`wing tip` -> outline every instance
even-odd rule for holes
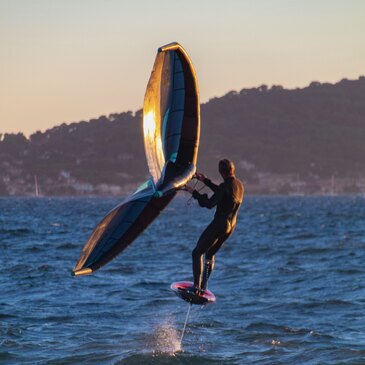
[[[74,270],[72,271],[71,275],[74,276],[79,276],[88,275],[92,274],[93,270],[90,268],[82,268],[84,269]]]
[[[179,49],[180,48],[181,50],[182,46],[177,42],[172,42],[170,43],[165,45],[158,48],[158,53],[168,51]]]

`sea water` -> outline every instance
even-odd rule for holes
[[[205,307],[193,306],[182,344],[180,340],[188,306],[168,289],[172,281],[191,280],[191,252],[199,236],[211,219],[214,212],[187,203],[187,197],[182,196],[175,199],[155,222],[124,252],[112,262],[90,276],[74,278],[70,274],[83,246],[95,225],[121,199],[101,198],[0,198],[0,364],[252,364],[365,364],[365,199],[361,197],[247,197],[240,211],[236,231],[216,255],[216,267],[209,284],[218,301]]]

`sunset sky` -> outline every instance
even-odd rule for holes
[[[190,55],[197,73],[202,103],[231,91],[254,86],[279,84],[289,88],[302,87],[313,81],[336,82],[344,78],[354,79],[365,74],[365,1],[361,0],[193,0],[178,1],[170,0],[141,1],[100,0],[0,0],[0,133],[22,132],[28,135],[38,130],[42,131],[59,124],[85,120],[103,115],[130,110],[135,111],[142,107],[145,90],[158,46],[175,41],[181,43]]]

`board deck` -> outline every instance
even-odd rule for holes
[[[191,287],[194,283],[187,281],[184,281],[180,282],[176,282],[171,284],[171,288],[174,293],[179,297],[184,300],[192,304],[202,305],[214,302],[216,301],[216,297],[215,296],[211,291],[207,289],[200,295],[195,295],[187,292],[187,288]]]

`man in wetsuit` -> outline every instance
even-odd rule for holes
[[[197,179],[201,181],[215,193],[209,199],[207,194],[202,194],[187,185],[185,190],[189,191],[198,202],[200,206],[210,209],[216,206],[216,212],[213,220],[204,231],[200,237],[196,246],[192,253],[194,282],[194,287],[187,289],[194,294],[201,294],[207,287],[207,282],[214,267],[214,256],[223,244],[233,232],[236,224],[237,214],[243,199],[244,189],[243,185],[240,180],[236,178],[234,173],[235,169],[233,162],[227,159],[219,160],[219,171],[224,181],[221,185],[217,185],[200,173],[196,174]],[[204,269],[203,268],[203,256],[205,256]]]

